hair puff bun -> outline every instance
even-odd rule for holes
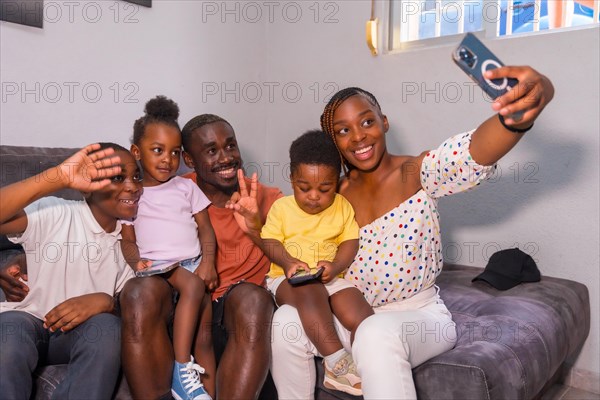
[[[160,120],[172,120],[176,121],[179,116],[179,108],[177,104],[172,100],[164,96],[160,95],[146,102],[144,111],[147,115]]]

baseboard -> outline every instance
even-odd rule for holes
[[[596,394],[600,394],[600,373],[568,366],[567,366],[563,380],[565,385],[579,389]]]

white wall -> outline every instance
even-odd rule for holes
[[[235,82],[256,81],[265,69],[266,47],[254,45],[264,42],[265,24],[222,24],[219,15],[211,15],[211,9],[199,1],[155,1],[151,9],[120,1],[69,1],[46,1],[43,30],[4,22],[0,23],[2,86],[0,134],[2,144],[76,147],[100,140],[128,145],[134,120],[142,116],[145,102],[156,95],[165,94],[180,104],[182,125],[195,115],[208,112],[222,115],[238,127],[251,132],[265,132],[265,118],[251,118],[265,113],[265,105],[259,104],[233,108],[221,100],[220,82],[235,88]],[[247,143],[252,153],[264,147],[264,134]],[[224,100],[235,101],[234,96],[228,95]]]
[[[310,2],[245,2],[155,1],[152,9],[131,6],[126,2],[77,1],[71,23],[68,6],[54,1],[43,30],[2,22],[0,26],[0,63],[2,87],[0,126],[1,145],[80,146],[98,139],[128,144],[133,121],[142,115],[144,101],[160,93],[176,99],[182,110],[181,123],[202,112],[218,113],[234,123],[249,169],[259,171],[264,182],[280,186],[289,193],[287,178],[287,150],[292,139],[308,129],[316,128],[326,98],[338,89],[356,84],[376,94],[392,125],[387,144],[394,153],[414,154],[438,144],[451,134],[472,128],[493,112],[478,91],[469,92],[468,80],[450,59],[451,45],[372,58],[364,42],[365,22],[370,14],[370,1]],[[599,71],[598,28],[564,33],[487,41],[505,63],[530,64],[553,79],[557,95],[525,139],[500,163],[502,178],[470,193],[443,200],[441,207],[447,261],[482,266],[494,250],[516,245],[533,254],[543,275],[569,278],[586,284],[590,290],[592,325],[589,338],[574,366],[599,376],[599,262]],[[101,7],[102,16],[92,24],[96,8]],[[94,89],[100,87],[102,94],[96,102]],[[56,95],[56,86],[62,89],[61,97]],[[63,16],[56,17],[57,4]],[[70,100],[69,85],[75,89]],[[407,91],[419,87],[417,94]],[[22,94],[25,87],[33,93]],[[115,102],[116,86],[120,89]]]

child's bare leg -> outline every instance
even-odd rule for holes
[[[211,328],[212,318],[212,306],[210,296],[204,296],[200,311],[200,319],[198,326],[193,353],[195,358],[198,362],[206,371],[202,376],[202,382],[206,390],[213,399],[215,398],[216,384],[216,364],[212,342],[212,332]]]
[[[329,299],[333,313],[344,327],[351,332],[351,344],[354,340],[354,337],[356,330],[362,321],[368,317],[374,314],[373,310],[359,290],[355,288],[346,288],[332,295]]]
[[[334,326],[332,308],[330,304],[331,299],[324,285],[320,283],[311,283],[295,287],[293,287],[285,280],[279,287],[276,294],[278,304],[289,304],[296,307],[305,332],[324,359],[325,373],[323,384],[328,388],[339,390],[354,395],[361,395],[361,381],[351,356],[343,347]],[[349,289],[345,289],[337,293],[349,291]],[[332,302],[341,307],[340,302]],[[346,310],[353,311],[350,305]],[[341,296],[342,300],[346,296]]]
[[[205,296],[205,286],[203,281],[197,276],[191,272],[179,266],[171,272],[167,277],[168,282],[179,292],[179,299],[176,306],[173,327],[173,344],[175,360],[180,363],[189,363],[192,351],[193,340],[196,335],[201,305]]]
[[[286,279],[279,286],[276,293],[276,297],[277,303],[281,305],[288,304],[297,308],[301,322],[308,337],[322,355],[327,356],[333,354],[343,348],[334,326],[332,310],[329,305],[329,294],[321,282],[313,282],[293,287]]]

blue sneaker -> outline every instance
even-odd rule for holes
[[[191,356],[191,361],[184,364],[175,361],[173,372],[172,387],[171,392],[173,397],[177,400],[213,400],[204,389],[200,376],[200,375],[206,371],[199,365],[194,363],[194,358]]]

